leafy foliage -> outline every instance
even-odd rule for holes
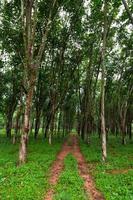
[[[55,160],[57,152],[59,151],[61,145],[60,141],[54,141],[56,142],[52,145],[54,146],[49,146],[47,142],[43,142],[41,139],[36,142],[32,140],[31,140],[29,144],[28,152],[29,152],[28,158],[28,162],[24,165],[17,167],[18,148],[18,144],[16,145],[11,144],[9,141],[2,141],[0,145],[0,152],[1,150],[0,159],[0,199],[6,199],[15,200],[13,199],[22,200],[34,200],[38,199],[39,200],[43,198],[49,186],[48,179],[48,175],[49,169],[53,161]]]
[[[119,138],[117,138],[117,140],[113,137],[110,138],[108,142],[108,158],[106,164],[102,163],[100,160],[101,155],[100,154],[100,143],[98,138],[94,136],[92,139],[92,144],[89,146],[85,144],[81,141],[81,149],[87,161],[90,168],[90,170],[92,174],[95,178],[97,188],[102,192],[107,200],[115,200],[119,199],[122,200],[127,199],[125,200],[132,199],[133,197],[133,193],[132,189],[133,185],[133,158],[132,153],[133,155],[132,143],[129,143],[126,147],[121,144],[120,145]]]

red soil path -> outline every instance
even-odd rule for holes
[[[68,140],[64,143],[62,148],[60,152],[57,157],[56,161],[53,164],[51,168],[51,172],[49,181],[51,186],[45,197],[45,200],[51,200],[53,199],[54,191],[53,187],[57,184],[59,177],[59,176],[63,169],[64,164],[63,163],[65,157],[70,153],[77,159],[78,167],[80,176],[83,178],[84,182],[84,187],[88,196],[89,199],[94,200],[104,200],[104,198],[102,194],[96,189],[94,182],[88,170],[88,166],[80,150],[77,137],[75,136],[70,136]]]

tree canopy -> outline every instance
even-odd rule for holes
[[[117,0],[104,1],[98,0],[39,0],[22,0],[21,3],[17,0],[3,0],[0,4],[0,54],[1,58],[0,65],[0,78],[1,82],[0,87],[0,127],[5,125],[7,138],[13,137],[14,142],[21,136],[19,160],[20,164],[26,161],[28,135],[33,132],[36,140],[40,133],[44,139],[48,137],[51,144],[54,136],[64,136],[74,128],[85,142],[90,143],[92,134],[97,133],[102,137],[103,159],[106,160],[106,140],[109,134],[121,135],[121,142],[126,145],[127,135],[131,140],[132,134],[133,106],[132,102],[133,96],[133,18],[132,14],[133,8],[133,4],[131,0]]]

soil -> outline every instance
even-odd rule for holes
[[[81,153],[77,137],[73,135],[74,136],[70,136],[67,141],[66,140],[62,147],[62,148],[58,155],[56,160],[53,164],[51,168],[51,170],[49,182],[51,186],[45,197],[45,200],[51,200],[53,199],[54,191],[54,187],[57,183],[61,172],[63,171],[64,163],[64,159],[67,155],[67,154],[71,153],[77,160],[79,173],[82,178],[83,178],[84,182],[84,187],[89,199],[94,200],[104,200],[104,198],[100,191],[98,191],[92,178],[89,172],[89,168],[82,153]]]

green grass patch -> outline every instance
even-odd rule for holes
[[[58,152],[61,146],[61,142],[58,140],[54,140],[52,145],[49,145],[47,141],[43,142],[43,141],[39,139],[38,141],[30,140],[28,147],[28,161],[26,164],[19,167],[16,166],[18,157],[18,150],[19,146],[18,144],[14,145],[10,142],[7,140],[3,138],[3,139],[0,145],[0,199],[3,200],[39,200],[43,199],[47,189],[48,189],[49,185],[48,184],[48,175],[49,169],[53,161],[55,160],[57,152]]]
[[[83,179],[79,176],[78,172],[77,163],[76,159],[70,154],[65,158],[64,163],[64,169],[60,176],[59,181],[56,187],[56,193],[54,197],[54,200],[86,200],[87,198],[84,189],[84,184]]]
[[[125,146],[124,146],[120,143],[120,139],[118,138],[110,137],[107,145],[108,153],[108,158],[106,163],[105,164],[101,162],[101,141],[97,138],[92,136],[92,140],[90,145],[84,144],[81,140],[80,147],[81,145],[81,150],[83,153],[86,159],[90,165],[92,170],[92,175],[94,176],[96,183],[97,188],[103,193],[106,199],[107,200],[132,200],[133,198],[133,144],[131,143],[130,143]],[[127,169],[126,173],[122,173],[122,169]],[[112,173],[112,170],[117,170],[117,173],[115,174]],[[119,172],[120,169],[120,174]]]

